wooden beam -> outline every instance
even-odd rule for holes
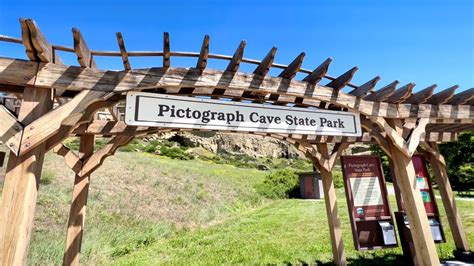
[[[314,162],[314,159],[312,163],[319,168],[322,177],[325,203],[331,242],[334,262],[337,265],[347,265],[345,250],[342,237],[342,230],[340,220],[338,213],[337,198],[331,171],[327,169],[321,165]],[[329,160],[330,157],[327,144],[319,144],[318,149],[321,154],[324,159]]]
[[[336,90],[339,90],[346,86],[352,79],[355,73],[358,69],[357,67],[354,67],[349,70],[335,79],[330,82],[325,86],[330,87]]]
[[[416,257],[416,261],[417,265],[440,265],[439,259],[431,232],[425,208],[419,191],[416,185],[416,173],[411,158],[402,153],[396,145],[390,141],[392,159],[394,166],[398,184],[402,191],[402,198],[406,211],[410,225],[410,231],[413,241]]]
[[[288,79],[293,79],[296,75],[300,69],[302,65],[305,55],[305,54],[306,53],[302,52],[279,74],[279,78],[280,77]]]
[[[239,67],[243,57],[244,50],[246,45],[246,41],[244,40],[242,40],[236,50],[233,56],[226,69],[226,72],[234,73],[238,71]]]
[[[381,78],[378,76],[376,76],[376,77],[370,80],[357,88],[356,88],[349,92],[349,94],[358,97],[362,97],[366,95],[367,95],[367,93],[373,90]]]
[[[269,71],[273,63],[274,59],[277,49],[276,47],[272,47],[272,48],[269,52],[257,67],[254,71],[253,73],[256,75],[264,77]]]
[[[79,259],[85,222],[86,210],[90,179],[90,175],[83,175],[80,173],[76,174],[73,189],[73,193],[68,222],[65,251],[63,259],[63,265],[79,265]],[[80,137],[79,157],[81,160],[88,158],[93,154],[94,148],[94,135],[84,135]]]
[[[412,95],[412,90],[415,86],[415,83],[409,83],[405,85],[396,90],[393,94],[386,99],[385,100],[386,102],[395,103],[400,103],[402,102]]]
[[[62,143],[57,145],[53,148],[53,152],[63,157],[67,166],[76,173],[79,173],[82,168],[82,163],[81,158],[63,144]]]
[[[396,86],[399,84],[399,81],[395,81],[378,90],[364,97],[364,100],[373,101],[379,101],[379,102],[383,101],[392,95],[395,91]]]
[[[69,102],[60,106],[47,114],[39,118],[26,127],[23,133],[22,142],[20,150],[20,155],[25,154],[37,146],[47,141],[49,137],[60,131],[61,126],[76,126],[79,121],[83,116],[83,112],[85,112],[89,106],[97,102],[104,101],[112,95],[110,93],[93,91],[82,91]]]
[[[303,81],[314,84],[317,84],[326,74],[328,70],[329,66],[332,61],[332,58],[328,58],[320,65],[310,74],[303,79]]]
[[[200,52],[196,68],[200,70],[204,70],[206,68],[209,54],[209,44],[210,40],[209,35],[205,35]]]
[[[425,143],[422,146],[427,152],[430,163],[431,164],[442,200],[451,231],[457,250],[463,252],[470,252],[470,246],[468,241],[466,235],[462,221],[457,209],[455,198],[447,173],[444,159],[439,150],[438,145],[434,142],[429,143]]]
[[[123,63],[125,70],[131,70],[131,66],[129,61],[128,54],[126,50],[124,42],[122,33],[121,32],[117,32],[116,35]]]
[[[21,136],[23,131],[23,127],[21,123],[19,123],[14,115],[10,113],[10,111],[2,105],[0,105],[0,141],[13,152],[18,155],[18,153],[21,141]]]
[[[434,89],[438,86],[435,84],[432,85],[420,91],[413,94],[404,101],[404,103],[419,104],[425,103],[433,94]]]
[[[91,68],[95,69],[96,68],[96,64],[95,60],[94,60],[90,50],[85,41],[79,29],[75,28],[72,29],[73,35],[74,45],[74,49],[77,56],[77,59],[81,67],[87,68]]]
[[[163,68],[169,68],[170,66],[170,43],[169,34],[168,32],[164,32],[164,36],[163,41],[164,39],[163,50]]]
[[[30,31],[27,24],[26,19],[22,18],[20,18],[21,33],[22,41],[23,44],[25,48],[25,52],[26,52],[28,58],[33,61],[40,61],[40,60],[33,46],[32,41],[30,35]]]
[[[110,156],[113,155],[118,148],[127,144],[134,138],[133,134],[128,134],[126,135],[120,135],[115,137],[107,143],[104,147],[93,154],[88,159],[84,161],[83,166],[83,170],[82,168],[80,176],[88,176],[93,173],[96,169],[100,167],[105,159]],[[128,130],[135,131],[135,127],[128,127]]]
[[[471,100],[474,99],[474,88],[471,88],[456,94],[446,103],[453,105],[460,105],[465,104]]]
[[[26,265],[27,253],[33,225],[37,196],[45,152],[44,144],[37,147],[21,157],[17,157],[15,153],[11,152],[8,161],[0,204],[0,265]],[[42,89],[26,87],[23,101],[19,115],[19,120],[22,124],[27,125],[50,110],[53,104],[51,89]]]
[[[433,95],[425,102],[429,104],[434,104],[438,105],[439,104],[443,104],[449,101],[454,95],[456,89],[460,87],[457,85],[455,85]]]
[[[38,67],[37,63],[23,60],[4,58],[0,57],[0,84],[8,84],[20,86],[34,85],[43,88],[49,88],[54,87],[73,91],[88,90],[121,93],[131,90],[158,89],[159,88],[166,89],[166,93],[178,93],[180,88],[210,88],[225,89],[227,94],[234,92],[241,94],[242,90],[257,93],[288,95],[299,97],[298,103],[317,107],[321,101],[333,104],[339,107],[371,116],[381,116],[391,118],[424,117],[453,118],[459,119],[468,118],[474,115],[470,110],[470,106],[463,105],[453,108],[449,105],[411,104],[393,104],[382,102],[376,102],[366,101],[340,91],[335,91],[331,88],[297,80],[287,80],[271,77],[258,78],[252,75],[241,73],[229,75],[222,71],[207,69],[200,71],[196,69],[176,68],[165,69],[161,68],[155,68],[125,72],[91,70],[72,66],[63,66],[55,64],[45,64]],[[215,90],[209,90],[211,94]]]

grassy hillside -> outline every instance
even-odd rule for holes
[[[103,167],[92,176],[86,220],[86,230],[81,258],[84,264],[142,265],[163,263],[176,264],[267,263],[330,263],[332,256],[324,204],[322,201],[288,199],[284,200],[267,200],[256,193],[254,186],[261,182],[266,172],[250,169],[244,169],[209,161],[193,160],[184,161],[140,152],[118,152],[115,156],[107,159]],[[63,159],[48,152],[45,164],[29,258],[31,264],[61,265],[67,219],[72,191],[73,173],[65,168]],[[346,203],[343,190],[337,189],[338,201],[347,256],[352,263],[363,265],[370,263],[391,264],[400,258],[401,250],[397,248],[380,251],[356,252],[353,247]],[[474,246],[474,217],[472,201],[458,201],[459,210],[464,222],[470,243]],[[448,242],[439,246],[439,254],[444,258],[449,258],[454,247],[447,222],[443,219]],[[392,209],[396,206],[392,197]]]

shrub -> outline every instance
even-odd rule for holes
[[[255,188],[258,193],[268,198],[288,198],[291,196],[293,196],[296,191],[299,191],[299,178],[295,170],[288,168],[285,169],[277,170],[270,173],[265,176],[263,182],[257,184]]]
[[[160,149],[160,153],[162,156],[166,156],[175,159],[185,160],[189,160],[193,159],[192,155],[189,154],[185,152],[185,151],[178,147],[172,147],[162,146]]]
[[[334,187],[337,188],[342,188],[344,185],[343,181],[343,177],[342,172],[338,171],[333,171],[333,177]]]

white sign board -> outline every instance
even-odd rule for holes
[[[354,204],[355,207],[370,206],[378,206],[383,204],[382,194],[378,177],[364,177],[360,178],[350,178],[351,189],[353,194]]]
[[[342,136],[358,136],[362,134],[359,115],[347,112],[323,110],[312,108],[303,108],[246,103],[167,95],[151,93],[129,92],[126,99],[125,124],[135,126],[162,127],[219,130],[254,132],[285,133]]]

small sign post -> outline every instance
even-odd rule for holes
[[[394,224],[389,205],[383,172],[381,166],[380,160],[378,156],[341,156],[341,161],[343,173],[346,196],[353,235],[354,245],[357,250],[371,249],[393,247],[397,246],[397,240],[395,235]]]
[[[347,112],[314,109],[236,102],[199,98],[137,92],[129,92],[127,95],[125,117],[126,125],[139,126],[180,128],[253,132],[306,134],[338,136],[362,136],[359,114]]]

